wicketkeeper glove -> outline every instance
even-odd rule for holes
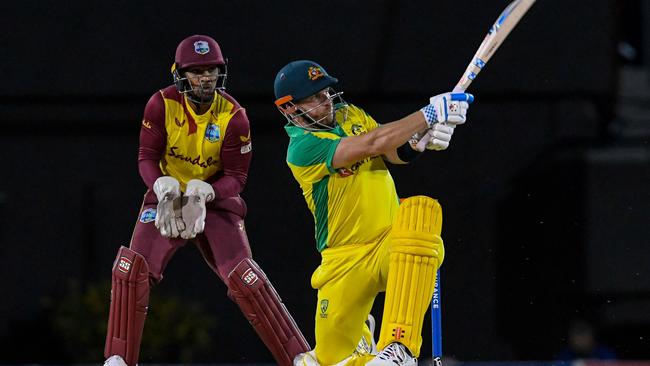
[[[196,179],[189,181],[186,187],[185,196],[183,200],[182,213],[183,220],[185,224],[185,228],[180,234],[183,239],[192,239],[198,234],[204,231],[206,212],[206,202],[212,201],[215,197],[215,193],[213,187],[209,184],[203,181]]]
[[[177,179],[170,176],[162,176],[157,179],[153,186],[153,190],[157,197],[158,201],[155,225],[159,230],[162,236],[176,238],[185,227],[180,215],[180,200],[181,196],[180,185]]]

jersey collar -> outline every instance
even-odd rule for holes
[[[310,131],[294,125],[291,123],[287,123],[284,127],[287,133],[290,138],[296,137],[313,132],[323,132],[332,133],[339,136],[343,137],[347,136],[341,126],[338,124],[333,128],[329,130],[315,131]]]

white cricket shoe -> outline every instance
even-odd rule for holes
[[[361,354],[367,354],[376,355],[378,352],[376,344],[374,337],[374,333],[376,324],[374,317],[370,314],[365,322],[369,329],[370,330],[371,338],[372,339],[368,340],[363,336],[361,338],[356,348],[356,353]]]
[[[418,362],[416,358],[414,358],[406,347],[399,343],[395,342],[390,344],[385,348],[374,358],[365,365],[368,366],[405,366],[417,366]]]
[[[293,365],[296,366],[320,366],[316,358],[315,352],[316,351],[312,350],[311,351],[303,353],[296,355],[293,361]]]
[[[128,366],[120,355],[114,355],[110,357],[104,362],[104,366]]]

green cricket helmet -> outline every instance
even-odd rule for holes
[[[299,60],[291,62],[283,67],[276,76],[274,84],[274,91],[276,99],[275,103],[279,110],[289,122],[299,127],[311,130],[328,130],[335,127],[322,122],[326,117],[316,120],[310,116],[309,112],[317,108],[324,103],[331,101],[333,115],[337,110],[348,106],[341,97],[343,93],[334,91],[333,86],[338,83],[338,79],[329,75],[325,69],[317,63],[309,60]],[[295,103],[324,91],[326,98],[320,104],[307,110],[300,109]]]

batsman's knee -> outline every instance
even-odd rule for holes
[[[393,224],[391,235],[391,253],[401,253],[424,257],[435,258],[438,268],[443,261],[445,253],[443,241],[441,237],[442,221],[442,208],[438,201],[429,197],[423,196],[415,196],[404,199],[401,203],[396,217]]]

